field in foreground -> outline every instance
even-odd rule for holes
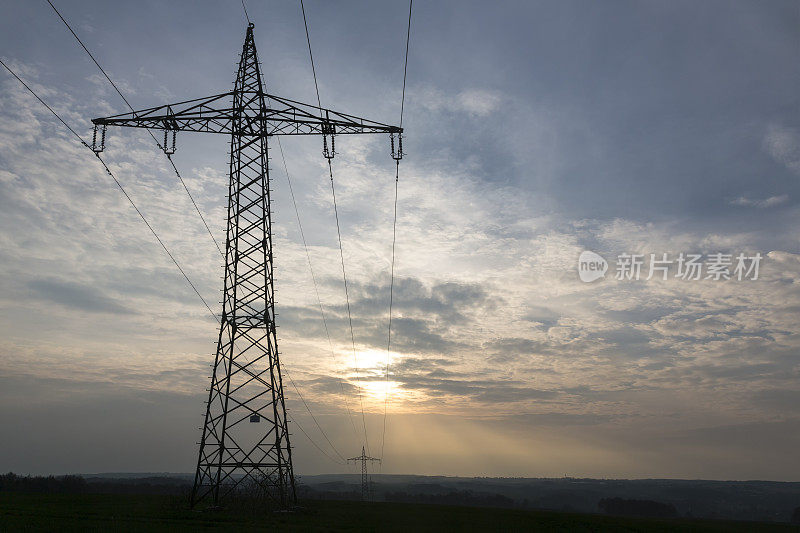
[[[503,531],[533,530],[538,531],[657,531],[800,531],[796,526],[777,524],[681,519],[640,519],[557,512],[392,503],[366,503],[347,501],[304,501],[302,510],[292,513],[237,514],[230,511],[197,512],[186,509],[185,500],[173,496],[149,495],[59,494],[31,494],[2,492],[0,496],[0,531],[184,531],[217,530],[258,531],[268,530],[297,531],[450,531],[458,530]]]

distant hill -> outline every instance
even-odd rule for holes
[[[378,501],[410,501],[422,503],[436,503],[575,511],[591,513],[603,512],[598,503],[604,499],[646,500],[674,507],[677,516],[741,520],[789,522],[795,509],[800,505],[800,482],[684,480],[660,479],[626,480],[564,478],[472,478],[432,476],[392,475],[373,475],[373,498]],[[309,497],[339,499],[345,497],[356,499],[360,496],[360,477],[356,475],[316,475],[299,477],[305,492]]]

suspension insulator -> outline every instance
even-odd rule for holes
[[[171,130],[172,134],[171,145],[168,145],[168,134],[170,130],[164,129],[164,135],[163,150],[166,155],[171,155],[175,153],[176,149],[176,136],[177,130]]]
[[[393,132],[390,133],[391,149],[391,156],[395,161],[400,161],[404,155],[402,143],[402,133],[397,133],[397,149],[395,149],[395,137]]]
[[[335,139],[333,135],[330,136],[330,148],[328,142],[328,136],[323,134],[323,156],[328,159],[333,159],[336,153],[335,150]]]
[[[98,131],[98,125],[95,124],[93,134],[92,146],[92,150],[96,153],[103,152],[105,145],[106,125],[102,125],[100,142],[99,146],[97,141]]]
[[[336,153],[335,150],[335,140],[334,129],[333,125],[327,124],[322,124],[323,150],[323,155],[325,158],[330,160],[333,159]],[[328,136],[330,136],[330,145],[329,147],[328,140]]]

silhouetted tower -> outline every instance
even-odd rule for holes
[[[367,456],[365,450],[364,446],[362,446],[362,452],[361,456],[347,459],[348,462],[352,461],[355,462],[361,462],[361,486],[362,500],[367,501],[371,499],[371,494],[367,466],[367,461],[381,463],[381,459]]]
[[[253,26],[249,24],[233,91],[206,97],[93,120],[95,130],[94,151],[103,151],[107,126],[111,125],[164,130],[163,150],[168,154],[174,153],[176,131],[186,131],[230,134],[229,192],[223,297],[218,340],[200,445],[191,506],[209,498],[214,506],[238,491],[267,497],[284,507],[292,505],[296,500],[290,441],[276,333],[273,275],[273,251],[268,148],[268,138],[273,135],[323,135],[324,156],[333,158],[334,134],[386,133],[400,138],[403,129],[267,94],[264,90],[253,34]]]

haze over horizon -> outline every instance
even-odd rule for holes
[[[393,330],[383,473],[477,476],[800,480],[800,334],[800,60],[800,7],[793,1],[715,2],[502,2],[490,10],[481,2],[415,2],[404,117],[406,156],[400,168]],[[0,470],[26,473],[193,472],[218,326],[102,168],[22,86],[4,71],[0,87]],[[357,352],[351,351],[329,182],[319,138],[281,139],[331,336],[331,348],[322,322],[278,147],[271,139],[278,319],[282,362],[336,449],[346,458],[360,454],[358,395],[362,391],[371,455],[380,455],[383,420],[394,170],[386,137],[338,137],[333,161]],[[224,92],[231,88],[246,26],[239,2],[117,4],[60,0],[57,7],[137,109]],[[407,3],[307,1],[306,6],[322,106],[394,125],[399,120]],[[87,139],[91,119],[128,110],[45,2],[3,2],[0,20],[0,55]],[[144,131],[110,129],[105,159],[216,312],[221,285],[220,256],[163,155]],[[301,13],[296,3],[247,3],[268,91],[303,102],[316,102]],[[762,254],[758,280],[645,279],[615,280],[617,257],[626,254]],[[181,133],[174,159],[218,241],[224,242],[228,137]],[[330,459],[293,428],[294,463],[297,474],[357,472]],[[288,382],[285,386],[290,416],[330,456],[338,459]],[[586,284],[578,278],[578,256],[592,250],[610,262],[605,279]]]

